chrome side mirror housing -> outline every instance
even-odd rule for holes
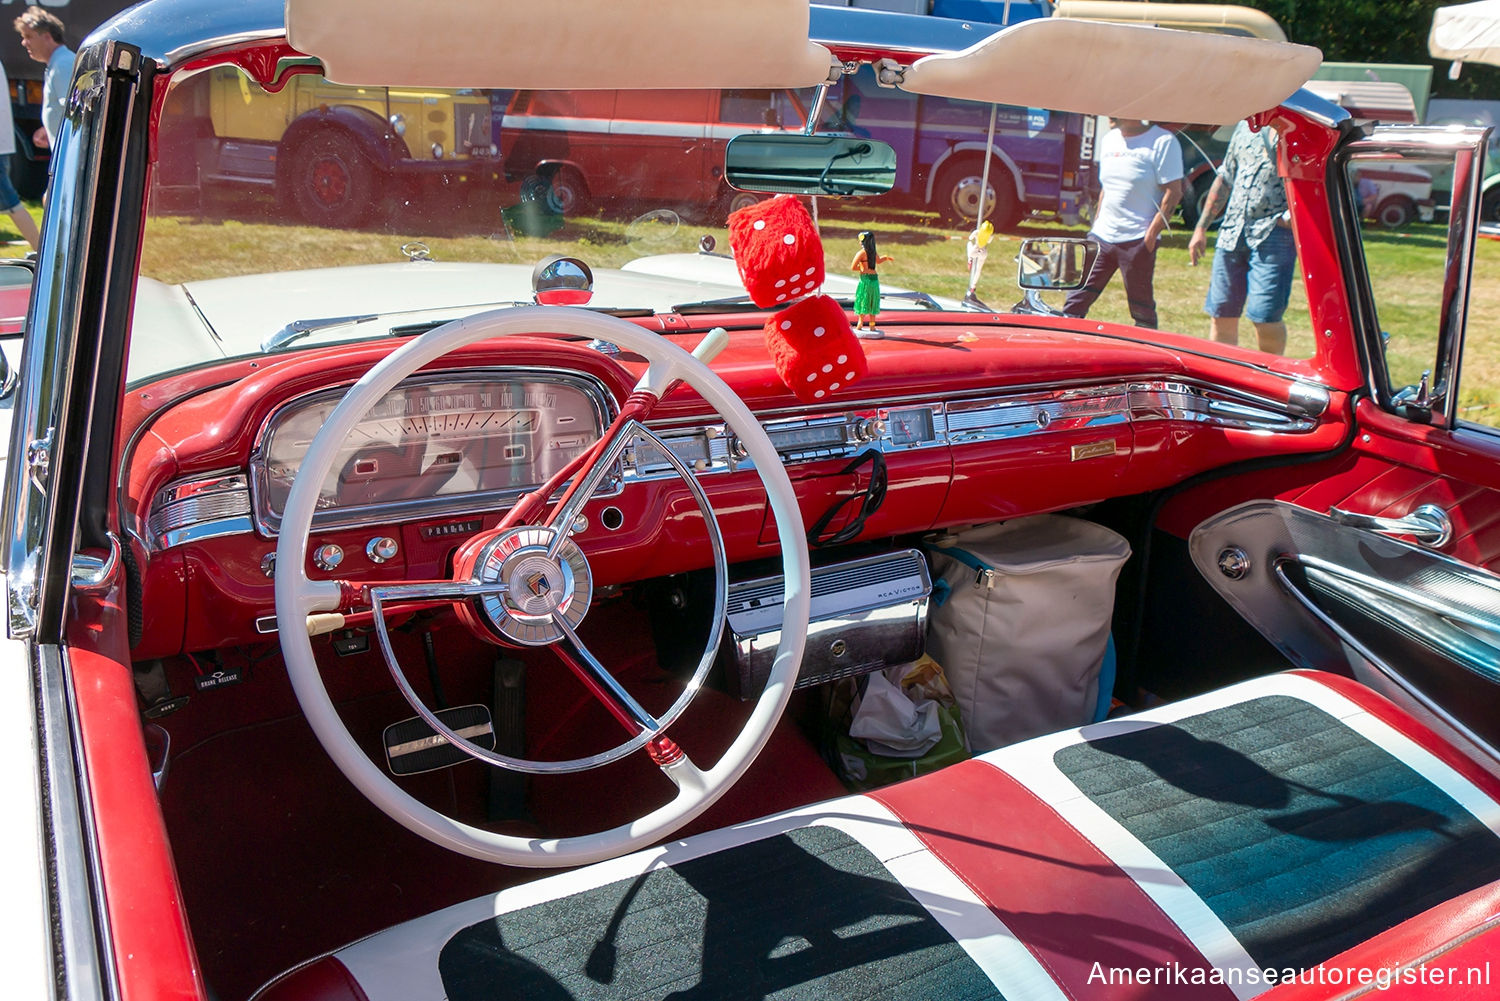
[[[1026,290],[1076,290],[1084,285],[1099,251],[1098,244],[1086,238],[1070,237],[1029,238],[1023,241],[1017,259],[1018,264],[1017,285]]]

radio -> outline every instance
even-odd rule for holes
[[[810,620],[806,645],[795,688],[803,688],[916,660],[923,653],[931,580],[925,557],[916,549],[906,549],[813,568]],[[732,663],[726,674],[732,693],[745,700],[757,697],[765,686],[780,638],[784,584],[780,574],[729,585],[727,619],[730,636],[725,640]]]

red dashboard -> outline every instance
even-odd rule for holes
[[[759,324],[742,314],[662,333],[689,347],[716,322],[730,328],[731,343],[712,366],[753,409],[778,444],[808,523],[865,484],[868,467],[845,473],[851,457],[872,448],[882,451],[890,480],[884,504],[869,517],[860,539],[877,539],[1072,507],[1169,486],[1199,472],[1257,456],[1325,451],[1340,442],[1349,420],[1346,395],[1287,375],[1132,338],[1125,329],[1084,322],[919,314],[881,317],[885,338],[866,342],[869,376],[813,409],[800,403],[781,384],[765,355]],[[132,389],[125,413],[123,507],[141,578],[145,612],[137,659],[260,641],[273,626],[272,531],[250,514],[252,469],[268,419],[290,402],[352,382],[401,341],[301,351],[280,359],[231,362]],[[639,455],[585,510],[588,526],[576,535],[600,585],[620,584],[703,567],[711,562],[699,510],[681,481],[649,470]],[[733,432],[691,391],[679,388],[647,422],[671,449],[699,468],[733,563],[776,554],[778,545],[758,477],[735,452]],[[444,576],[455,550],[474,533],[497,524],[505,505],[315,529],[315,548],[337,546],[339,565],[309,574],[364,583]],[[645,367],[632,355],[607,356],[581,343],[539,338],[482,344],[447,357],[432,368],[461,380],[486,371],[577,373],[599,387],[604,404],[616,409]],[[187,498],[194,516],[163,520],[162,506]],[[681,317],[644,320],[647,325],[682,328]]]

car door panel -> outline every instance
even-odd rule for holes
[[[1250,501],[1205,521],[1193,532],[1189,544],[1194,564],[1225,600],[1297,666],[1343,673],[1396,697],[1424,715],[1476,742],[1500,747],[1500,576],[1424,547],[1342,524],[1323,514],[1280,501]]]

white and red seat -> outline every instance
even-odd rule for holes
[[[1026,741],[910,782],[710,833],[473,899],[386,930],[286,973],[256,995],[258,1001],[631,997],[909,997],[1286,999],[1329,997],[1394,983],[1381,997],[1490,996],[1489,964],[1500,970],[1500,781],[1393,705],[1353,681],[1294,671],[1255,680],[1129,717]],[[1428,967],[1458,968],[1448,981],[1436,987]]]

